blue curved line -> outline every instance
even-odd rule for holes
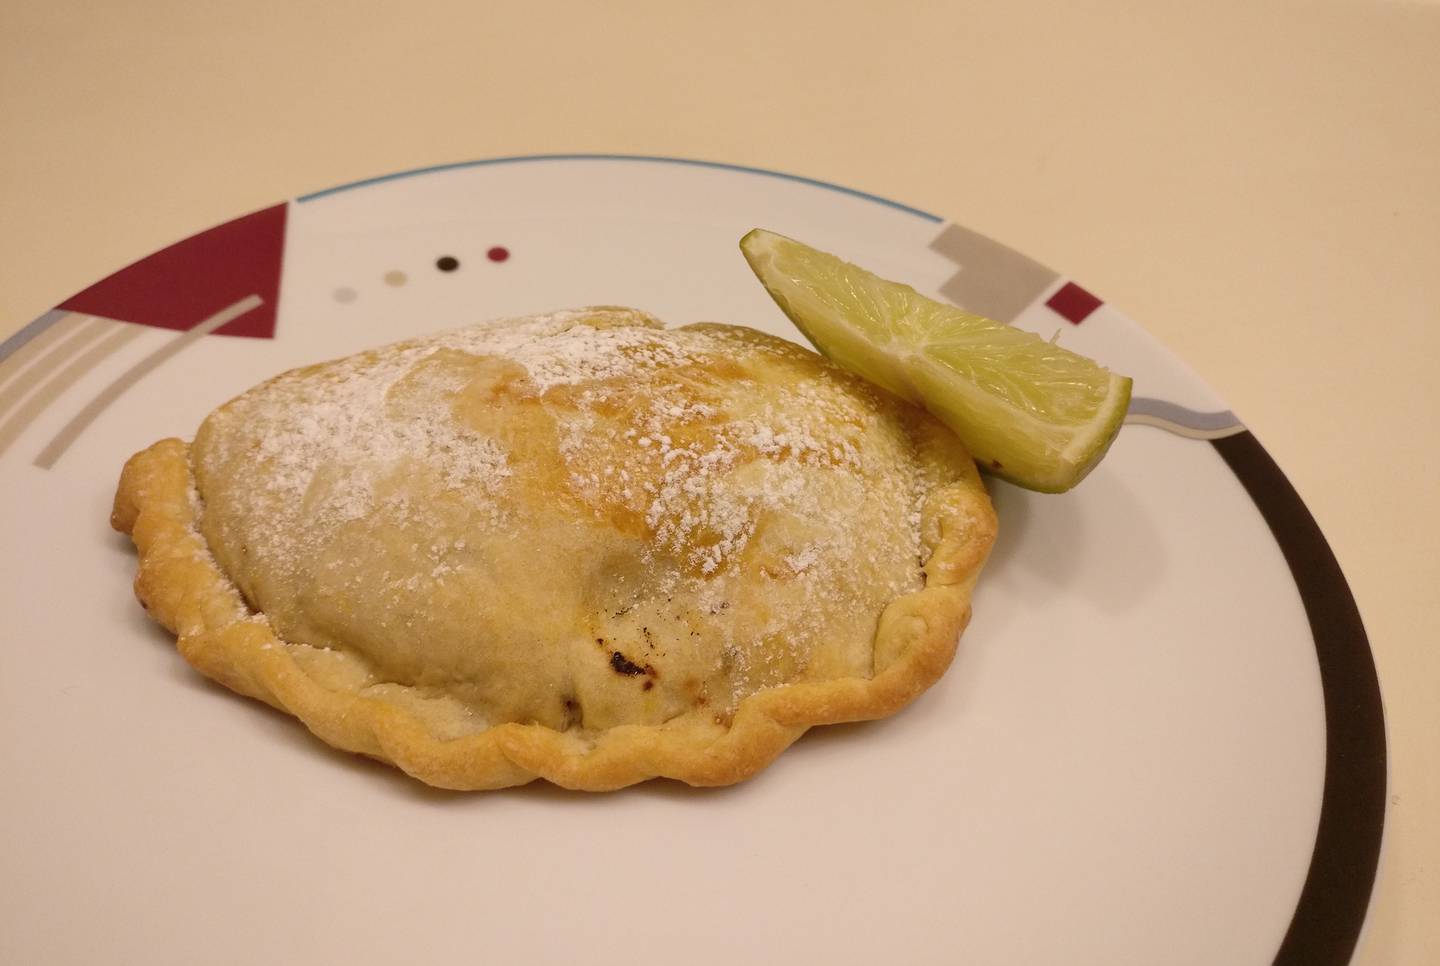
[[[0,361],[2,361],[61,319],[70,314],[67,310],[59,309],[52,309],[38,317],[0,343]]]
[[[938,223],[944,220],[940,216],[867,192],[803,176],[755,167],[719,162],[661,156],[614,154],[579,154],[542,154],[501,157],[443,164],[388,174],[352,182],[310,193],[297,198],[296,203],[305,203],[336,194],[385,182],[457,169],[523,162],[548,161],[623,161],[676,164],[753,174],[781,179],[826,189],[877,203]]]

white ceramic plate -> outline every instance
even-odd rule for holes
[[[411,172],[313,194],[207,231],[146,259],[66,301],[0,346],[0,463],[5,645],[0,652],[0,855],[0,960],[19,963],[489,962],[494,963],[709,963],[1322,964],[1347,962],[1365,917],[1384,819],[1384,729],[1370,653],[1350,595],[1321,534],[1265,451],[1198,379],[1134,324],[1067,278],[936,216],[861,193],[775,172],[660,158],[571,156],[504,159]],[[673,323],[719,319],[797,335],[746,269],[735,242],[757,224],[793,235],[963,305],[1028,327],[1135,376],[1132,417],[1105,463],[1071,495],[1047,498],[992,483],[1003,529],[954,667],[936,687],[893,720],[814,731],[751,783],[703,792],[661,782],[596,797],[541,785],[482,795],[434,792],[385,767],[330,751],[291,720],[210,684],[191,671],[132,599],[133,551],[105,525],[118,469],[129,454],[165,435],[189,435],[212,407],[276,372],[372,345],[482,319],[595,303],[638,305]]]

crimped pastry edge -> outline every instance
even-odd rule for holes
[[[997,533],[997,519],[978,474],[971,465],[964,479],[933,491],[922,507],[922,532],[939,534],[925,566],[925,588],[895,598],[883,612],[875,635],[875,675],[796,683],[760,691],[740,701],[728,727],[701,713],[687,714],[664,724],[613,727],[591,740],[536,724],[505,723],[461,738],[441,739],[410,711],[385,699],[331,690],[307,674],[261,614],[250,613],[237,587],[220,571],[199,531],[187,443],[173,438],[158,442],[129,459],[122,473],[111,518],[112,527],[131,536],[139,553],[135,594],[149,614],[177,636],[178,651],[194,668],[234,691],[262,701],[296,717],[325,742],[340,749],[386,761],[429,785],[458,790],[498,789],[542,778],[567,789],[604,792],[661,776],[696,786],[724,786],[754,776],[812,726],[876,719],[895,713],[933,684],[950,665],[971,612],[971,594]]]

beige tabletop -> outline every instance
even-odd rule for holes
[[[199,229],[300,193],[390,171],[472,158],[547,152],[623,152],[711,159],[807,174],[937,211],[1079,278],[1142,323],[1210,382],[1267,446],[1319,520],[1350,580],[1369,633],[1386,699],[1391,757],[1390,815],[1374,914],[1357,961],[1372,966],[1440,959],[1440,760],[1440,652],[1433,589],[1440,580],[1436,497],[1440,271],[1440,5],[1425,2],[1003,3],[553,3],[366,3],[7,0],[0,17],[0,337],[112,270]]]

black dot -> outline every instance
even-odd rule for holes
[[[451,272],[456,270],[459,266],[459,260],[452,256],[447,255],[441,257],[436,260],[435,264],[438,269],[445,272]]]

